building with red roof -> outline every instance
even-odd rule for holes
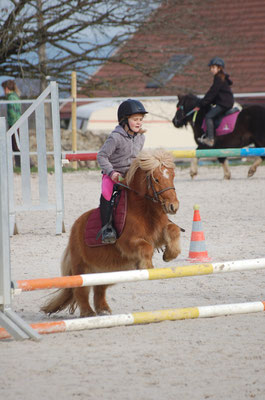
[[[264,73],[265,57],[265,0],[242,0],[238,2],[210,0],[168,0],[163,2],[143,25],[95,74],[90,82],[89,94],[93,97],[108,97],[175,96],[179,93],[193,92],[200,95],[207,91],[212,82],[212,77],[207,66],[209,60],[216,55],[224,59],[226,66],[226,71],[233,81],[233,93],[256,93],[265,91],[265,77]]]

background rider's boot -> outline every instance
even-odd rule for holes
[[[210,147],[212,147],[214,144],[214,123],[213,119],[208,118],[206,122],[207,130],[207,137],[205,138],[204,139],[203,143]]]

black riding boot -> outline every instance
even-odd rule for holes
[[[111,243],[115,243],[117,239],[117,234],[115,230],[112,225],[112,208],[111,201],[107,201],[101,194],[100,203],[100,211],[102,226],[102,243],[111,244]]]
[[[203,144],[209,147],[213,147],[214,143],[214,123],[213,119],[209,118],[207,119],[206,120],[206,126],[207,130],[206,132],[206,136],[202,136],[201,138],[198,138],[198,141]]]
[[[207,136],[210,140],[214,140],[214,120],[210,118],[206,119],[207,132]]]

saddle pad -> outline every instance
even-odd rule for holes
[[[98,233],[102,228],[101,224],[100,209],[99,207],[92,211],[88,218],[85,229],[85,242],[87,246],[91,247],[107,245],[101,241],[101,235],[97,240],[96,238]],[[118,237],[120,236],[123,230],[125,222],[127,210],[127,192],[124,190],[122,190],[118,204],[114,206],[113,213],[113,226],[115,227]]]
[[[225,135],[231,133],[234,129],[235,124],[239,113],[239,111],[225,116],[224,116],[221,121],[219,125],[215,130],[216,136],[220,136]],[[205,133],[206,131],[206,127],[205,118],[202,125],[202,128]]]

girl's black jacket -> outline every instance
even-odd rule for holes
[[[211,105],[219,105],[227,109],[233,108],[234,100],[233,94],[230,87],[232,85],[232,81],[230,79],[228,74],[224,74],[224,79],[222,79],[221,74],[217,73],[214,77],[213,84],[205,95],[203,99],[201,99],[199,103],[199,107],[205,108]]]

